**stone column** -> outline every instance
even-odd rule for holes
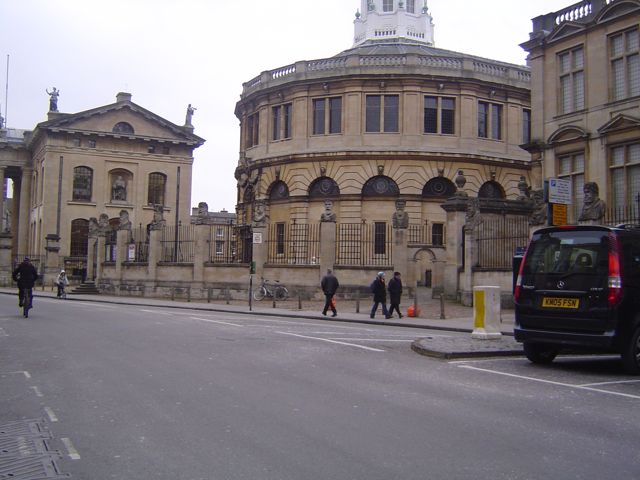
[[[216,241],[211,239],[211,225],[195,225],[195,246],[193,272],[194,289],[198,288],[202,289],[204,285],[204,266],[205,262],[209,261],[209,248],[215,248],[215,244],[211,246],[210,241]]]
[[[155,286],[157,279],[157,267],[161,257],[161,244],[162,230],[158,229],[151,229],[149,233],[149,242],[148,265],[148,278]]]
[[[473,266],[476,265],[477,259],[477,244],[474,229],[467,225],[465,229],[465,234],[464,269],[460,274],[460,284],[459,288],[460,298],[460,302],[465,306],[473,306]]]
[[[6,179],[5,175],[5,171],[6,167],[0,167],[0,233],[7,231],[9,228],[9,226],[5,224],[4,216],[5,194]]]
[[[469,197],[463,194],[458,194],[443,203],[442,208],[447,212],[446,219],[447,246],[446,253],[446,262],[444,268],[444,294],[447,299],[457,300],[459,285],[459,273],[462,268],[464,255],[463,248],[464,243],[463,228],[465,224],[465,219]]]
[[[336,259],[336,235],[337,225],[335,221],[324,221],[320,223],[320,271],[319,269],[320,279],[326,273],[328,269],[334,270]]]
[[[116,270],[115,275],[118,282],[121,283],[123,279],[123,264],[128,261],[128,247],[130,235],[130,231],[125,229],[117,230],[116,260],[115,264]]]
[[[0,284],[4,287],[11,285],[11,276],[13,268],[12,259],[12,235],[7,232],[0,232]]]
[[[105,233],[100,233],[97,238],[96,264],[96,285],[101,281],[103,276],[102,269],[106,254],[105,250],[106,248],[106,240]]]
[[[93,281],[96,276],[95,265],[97,262],[96,253],[96,249],[98,237],[96,236],[90,236],[88,239],[87,264],[87,281]]]
[[[264,275],[264,266],[267,261],[268,256],[267,245],[267,229],[266,225],[253,227],[253,254],[252,259],[255,263],[256,267],[256,276],[258,283]]]
[[[44,267],[42,272],[38,272],[43,276],[43,284],[45,287],[55,281],[60,269],[60,259],[59,255],[60,247],[60,236],[56,234],[48,234],[45,239],[46,241],[45,249],[46,255],[46,259],[44,263]]]
[[[20,192],[18,219],[17,254],[20,255],[28,254],[28,239],[30,212],[31,206],[30,198],[33,170],[32,168],[25,167],[22,172]]]
[[[415,268],[412,268],[409,272],[408,263],[408,230],[405,228],[393,228],[393,239],[392,261],[394,268],[394,270],[400,272],[405,279],[405,286],[415,286],[415,278],[411,278],[415,275]]]

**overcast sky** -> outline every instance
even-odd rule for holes
[[[352,46],[354,14],[361,4],[358,0],[0,0],[0,98],[2,116],[7,106],[7,127],[33,129],[37,123],[46,120],[49,98],[45,90],[54,86],[61,91],[57,107],[62,112],[73,113],[112,103],[120,90],[130,92],[135,103],[179,125],[184,123],[186,107],[190,103],[197,108],[193,120],[196,134],[207,140],[204,146],[196,150],[193,177],[192,205],[205,200],[211,210],[235,211],[236,183],[233,174],[238,159],[239,143],[239,122],[233,113],[244,83],[262,72],[299,61],[330,57]],[[526,54],[518,45],[528,39],[532,18],[577,3],[565,0],[428,0],[428,7],[434,20],[436,47],[518,64],[526,64]],[[7,54],[9,57],[9,94],[5,99]]]

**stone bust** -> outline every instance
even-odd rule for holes
[[[253,227],[262,227],[266,225],[267,219],[268,217],[266,213],[266,206],[264,201],[256,201],[253,212]]]
[[[535,226],[544,225],[547,221],[547,204],[544,200],[544,194],[543,190],[534,190],[531,195],[531,199],[533,203],[533,210],[529,219],[529,225]]]
[[[121,230],[131,230],[132,226],[129,216],[129,213],[125,210],[121,210],[119,216],[119,225],[118,229]]]
[[[99,216],[98,223],[98,234],[102,235],[106,235],[111,229],[109,222],[109,216],[105,213],[104,213]]]
[[[99,232],[99,228],[98,221],[96,217],[91,217],[89,220],[89,235],[88,233],[89,238],[95,238],[97,237]]]
[[[323,213],[321,215],[321,222],[336,222],[337,217],[335,213],[334,211],[333,213],[333,202],[327,199],[324,203],[325,209]]]
[[[583,187],[584,197],[584,204],[578,221],[599,221],[604,217],[606,209],[606,205],[604,201],[599,198],[599,188],[596,182],[586,182]]]
[[[405,210],[406,205],[406,201],[402,200],[397,200],[395,204],[396,206],[396,210],[392,216],[392,220],[393,228],[400,229],[404,229],[408,228],[409,220],[408,215]]]

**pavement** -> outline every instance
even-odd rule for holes
[[[310,319],[325,319],[341,322],[425,329],[425,336],[419,336],[412,344],[412,350],[418,354],[444,359],[469,358],[523,355],[522,346],[513,339],[514,315],[513,310],[502,310],[499,326],[502,333],[501,338],[484,340],[472,338],[471,333],[474,329],[473,308],[463,306],[455,302],[424,298],[419,303],[420,316],[386,319],[379,311],[373,320],[369,317],[370,305],[369,301],[338,300],[338,317],[322,316],[323,301],[304,301],[293,299],[276,303],[268,298],[260,302],[253,301],[250,308],[248,300],[241,301],[235,300],[188,301],[184,299],[175,300],[143,297],[75,294],[69,292],[65,301],[77,301],[107,303],[140,306],[198,310],[216,312],[223,312]],[[38,287],[34,291],[34,297],[56,297],[56,292]],[[433,330],[455,332],[460,334],[448,336],[438,335],[430,336],[426,330]],[[17,296],[17,289],[7,288],[0,288],[0,294]],[[405,303],[401,310],[405,313],[412,300],[402,298]]]

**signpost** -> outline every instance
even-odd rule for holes
[[[572,205],[572,185],[570,179],[558,178],[550,178],[548,181],[548,186],[547,190],[548,194],[550,225],[564,225],[568,223],[568,205]]]

